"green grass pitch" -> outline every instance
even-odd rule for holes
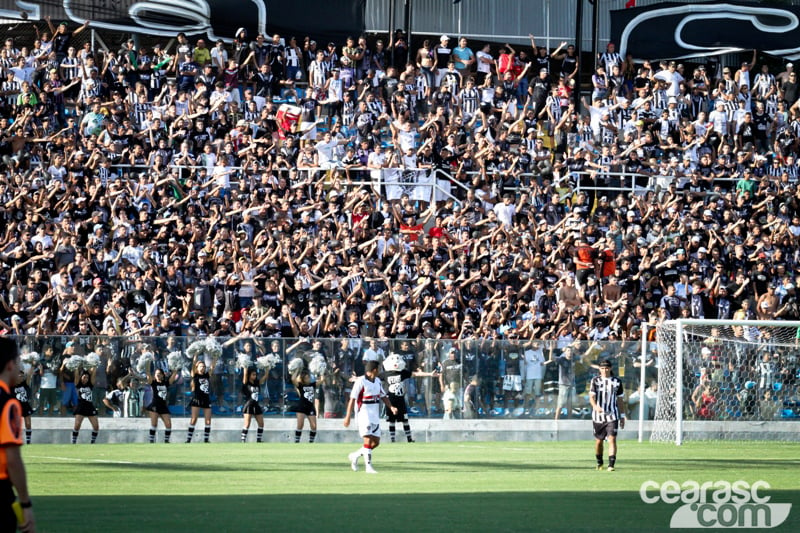
[[[27,445],[23,452],[40,532],[112,532],[301,531],[474,531],[489,532],[512,531],[667,531],[674,506],[661,503],[646,506],[638,495],[643,481],[768,481],[772,503],[792,503],[794,507],[786,523],[772,531],[800,531],[800,445],[784,443],[689,443],[681,447],[621,442],[617,472],[595,471],[592,442],[531,443],[523,442],[382,444],[373,455],[377,476],[351,471],[346,457],[358,444],[228,444]]]

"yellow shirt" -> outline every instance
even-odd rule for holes
[[[201,66],[205,66],[211,62],[211,58],[210,51],[206,48],[195,48],[193,52],[193,60]]]

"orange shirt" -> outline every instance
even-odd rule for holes
[[[20,446],[23,444],[22,435],[22,427],[21,406],[19,402],[11,393],[8,385],[4,382],[0,380],[0,480],[8,480],[6,448],[10,446]]]
[[[578,264],[576,264],[576,270],[590,269],[594,269],[594,259],[596,255],[595,249],[589,246],[582,246],[576,249],[576,253],[577,259],[582,263],[584,263],[589,266]]]

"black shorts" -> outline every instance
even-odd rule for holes
[[[397,414],[393,414],[392,411],[387,409],[386,413],[386,417],[387,421],[392,422],[404,421],[407,416],[407,408],[405,400],[402,396],[398,399],[390,396],[390,402],[392,406],[397,408]]]
[[[604,440],[608,437],[616,437],[618,432],[619,420],[615,420],[611,422],[593,422],[593,431],[594,437],[598,440]]]
[[[17,526],[18,524],[15,513],[10,502],[3,502],[0,506],[0,531],[17,531]]]
[[[201,398],[193,397],[190,403],[190,407],[196,407],[205,409],[210,408],[210,400],[206,398]]]
[[[25,417],[32,415],[33,411],[33,410],[29,402],[21,402],[22,412],[22,416]]]
[[[313,403],[306,401],[300,401],[295,404],[293,410],[297,413],[305,414],[307,416],[316,416],[316,411]]]
[[[97,416],[97,411],[93,404],[89,402],[79,401],[79,402],[74,412],[76,416],[78,415],[86,417]]]
[[[243,414],[252,415],[263,415],[263,410],[257,401],[249,400],[244,404],[242,411]]]
[[[146,407],[146,410],[152,412],[156,413],[159,415],[171,414],[170,413],[168,406],[162,403],[152,403]]]

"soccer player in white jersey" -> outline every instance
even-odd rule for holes
[[[353,470],[357,471],[359,457],[363,456],[367,473],[371,474],[378,473],[372,466],[371,458],[373,450],[379,446],[381,433],[379,404],[382,400],[386,406],[393,414],[397,414],[397,408],[392,406],[378,376],[380,365],[377,361],[366,361],[365,366],[365,375],[358,377],[353,386],[348,404],[344,421],[344,427],[349,427],[351,417],[354,407],[357,407],[357,419],[359,432],[363,439],[363,447],[348,456]]]
[[[623,390],[622,382],[613,375],[611,362],[606,359],[599,364],[600,375],[593,378],[590,385],[590,403],[593,409],[592,416],[595,441],[595,451],[597,463],[596,470],[603,470],[603,446],[604,440],[609,440],[609,462],[608,471],[614,471],[617,451],[616,438],[619,427],[624,429],[625,421]]]

